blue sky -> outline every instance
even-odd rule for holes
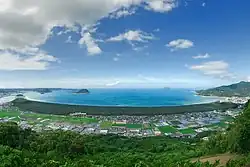
[[[130,87],[150,88],[155,87],[200,88],[206,88],[250,79],[249,69],[250,37],[250,13],[249,9],[250,3],[246,0],[239,2],[232,0],[186,0],[136,0],[132,1],[126,0],[95,0],[89,1],[85,0],[79,1],[62,2],[58,0],[51,2],[47,0],[40,2],[27,1],[22,3],[18,0],[6,1],[0,0],[0,87],[63,87],[90,88],[103,87],[107,88]]]

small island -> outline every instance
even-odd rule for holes
[[[88,89],[83,89],[79,90],[73,93],[78,94],[89,94],[90,93]]]

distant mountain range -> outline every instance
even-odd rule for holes
[[[198,94],[204,96],[213,96],[230,97],[234,96],[241,97],[245,97],[250,96],[250,82],[245,82],[243,81],[235,84],[224,86],[222,86],[205,90],[200,90],[196,91],[197,93]]]

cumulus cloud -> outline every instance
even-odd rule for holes
[[[109,17],[113,19],[120,19],[118,18],[129,16],[135,14],[136,10],[133,8],[131,9],[124,9],[118,10],[115,12],[111,13]]]
[[[208,61],[210,62],[206,62],[199,65],[195,65],[188,67],[192,70],[200,71],[201,72],[205,75],[213,76],[218,78],[225,79],[235,79],[236,77],[235,75],[229,72],[229,64],[227,62],[223,61]]]
[[[69,1],[53,0],[54,1],[48,0],[37,1],[31,0],[0,0],[0,7],[0,49],[13,49],[28,46],[38,46],[45,43],[48,38],[53,27],[62,26],[69,28],[75,27],[76,23],[80,25],[93,24],[97,21],[122,8],[128,8],[132,6],[142,6],[145,8],[158,12],[166,12],[175,7],[176,2],[173,0],[73,0]],[[126,15],[126,12],[119,12],[119,15]]]
[[[206,3],[204,1],[202,4],[202,7],[205,7],[206,5]]]
[[[146,10],[147,9],[159,12],[168,12],[170,11],[178,5],[176,0],[150,0],[146,1],[146,2],[148,6],[146,6]]]
[[[192,41],[185,39],[175,39],[177,40],[170,41],[166,46],[170,48],[171,48],[172,52],[173,51],[181,49],[186,49],[194,46],[194,43]]]
[[[157,12],[167,12],[178,6],[176,0],[73,0],[69,1],[53,0],[43,0],[39,1],[29,0],[0,0],[0,48],[1,54],[10,57],[20,63],[16,63],[17,67],[14,69],[23,69],[23,67],[30,67],[28,69],[34,69],[33,67],[24,65],[23,64],[32,60],[30,57],[34,57],[38,53],[44,52],[39,49],[48,39],[54,35],[61,35],[70,32],[76,32],[81,34],[81,38],[78,42],[82,47],[84,44],[90,55],[100,54],[102,50],[97,44],[103,40],[93,38],[96,28],[89,29],[86,25],[95,25],[100,19],[111,16],[116,18],[123,17],[134,14],[136,11],[136,7],[140,7]],[[141,32],[136,33],[130,32],[124,39],[144,42],[152,39],[152,36]],[[38,69],[47,69],[48,64],[44,62],[37,64]],[[54,34],[53,29],[57,27],[63,27],[64,30]],[[79,27],[85,27],[86,29],[80,33]],[[70,36],[66,42],[71,42]],[[36,60],[36,62],[40,62],[40,60]],[[10,69],[13,69],[12,64]]]
[[[69,43],[73,43],[72,38],[72,36],[68,36],[67,40],[64,42]]]
[[[31,48],[29,49],[25,49],[24,52],[29,54],[29,56],[24,58],[19,54],[11,51],[4,51],[0,52],[0,70],[10,71],[19,70],[44,70],[48,69],[51,62],[56,62],[60,61],[56,58],[41,51],[37,50],[35,49],[37,48]]]
[[[94,39],[89,32],[85,32],[84,34],[83,32],[81,39],[78,41],[79,45],[83,46],[84,43],[86,47],[89,54],[92,55],[96,55],[102,53],[102,51]]]
[[[107,40],[108,41],[114,42],[121,41],[125,41],[134,42],[132,41],[139,42],[147,42],[151,40],[155,39],[154,35],[144,32],[140,30],[130,30],[126,32],[118,35],[119,36],[112,37]]]
[[[207,52],[206,54],[202,55],[201,54],[196,56],[193,56],[193,59],[205,59],[210,58],[210,56]]]

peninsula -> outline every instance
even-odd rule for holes
[[[224,86],[222,86],[214,88],[204,90],[200,90],[196,91],[198,95],[207,96],[211,96],[228,97],[250,97],[250,82],[247,82],[243,81],[235,84]]]

